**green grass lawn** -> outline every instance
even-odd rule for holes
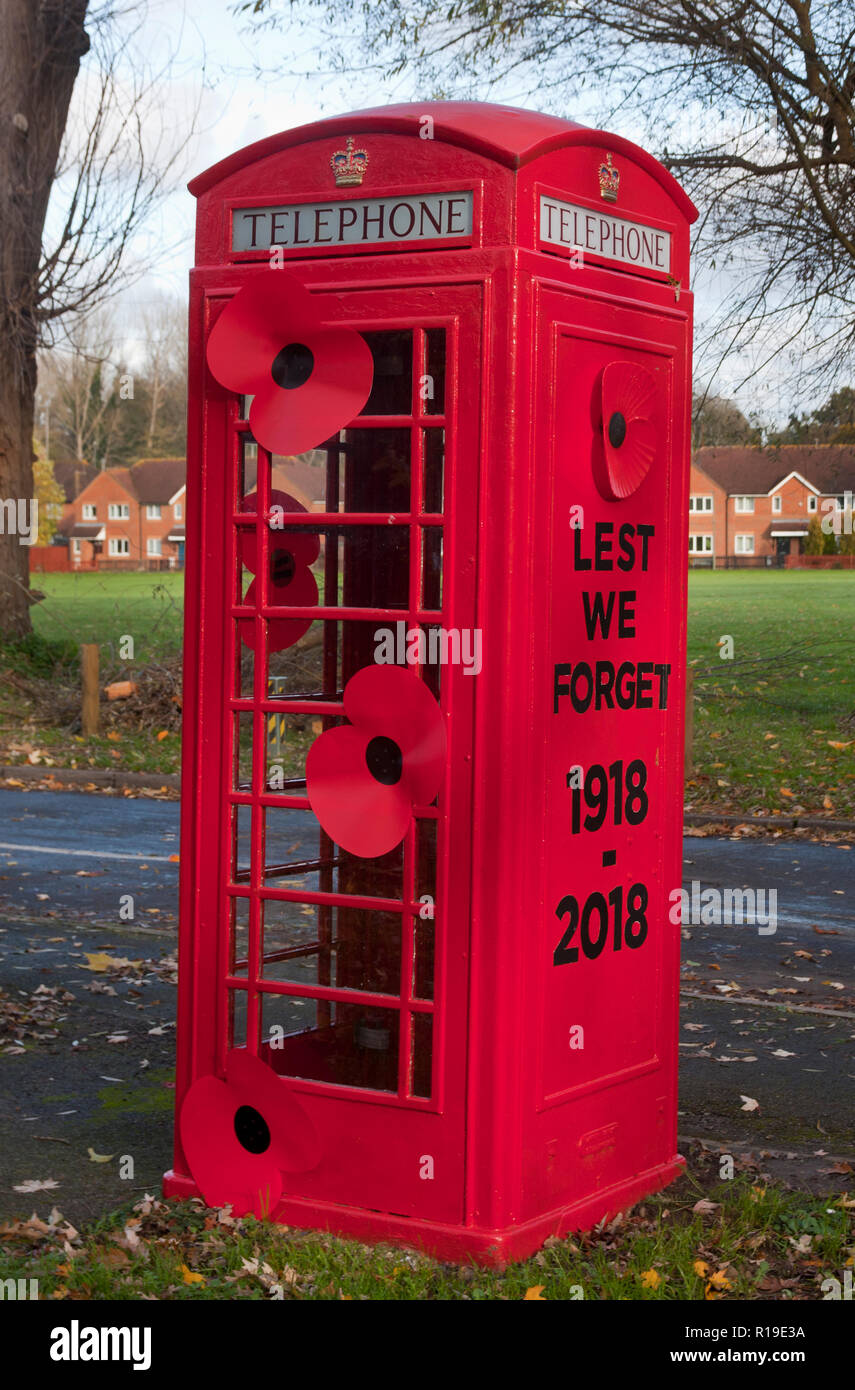
[[[198,1202],[167,1203],[151,1198],[94,1222],[64,1247],[62,1218],[53,1228],[24,1220],[0,1226],[0,1278],[38,1278],[40,1297],[61,1300],[165,1298],[184,1300],[265,1299],[418,1301],[429,1300],[686,1300],[823,1299],[823,1280],[842,1277],[854,1260],[852,1201],[836,1196],[793,1191],[741,1174],[729,1182],[702,1185],[690,1174],[594,1232],[549,1242],[540,1253],[499,1273],[469,1265],[444,1264],[405,1250],[339,1239],[205,1210]]]
[[[119,638],[130,635],[134,638],[134,659],[141,664],[176,655],[181,649],[183,622],[183,572],[133,573],[80,572],[67,574],[38,574],[31,576],[32,587],[45,594],[45,599],[33,608],[33,626],[38,635],[50,641],[72,640],[78,643],[98,643],[102,648],[102,660],[119,658]]]
[[[736,812],[817,813],[849,819],[855,815],[855,575],[851,571],[694,570],[689,581],[689,660],[695,672],[694,771],[686,786],[686,802],[693,807]],[[32,610],[36,634],[50,641],[97,642],[102,648],[102,669],[119,667],[119,638],[134,638],[134,663],[140,667],[175,658],[181,647],[183,577],[182,573],[34,575],[34,584],[46,597]],[[37,739],[59,763],[168,772],[177,770],[180,751],[177,731],[158,742],[155,733],[122,729],[120,739],[70,740],[66,729],[40,727]],[[6,744],[11,729],[26,727],[26,710],[9,693],[0,700]],[[723,638],[733,640],[732,660],[721,658]]]
[[[741,812],[802,810],[851,817],[855,810],[855,574],[848,571],[697,571],[690,574],[688,635],[689,661],[695,671],[694,777],[688,782],[686,802],[697,806],[712,804]],[[727,637],[733,638],[733,659],[722,659],[720,642]]]

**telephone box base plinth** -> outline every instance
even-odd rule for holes
[[[538,1250],[549,1236],[564,1237],[575,1231],[587,1230],[675,1180],[685,1170],[685,1160],[678,1154],[672,1160],[594,1194],[575,1204],[552,1211],[524,1224],[497,1230],[432,1222],[355,1208],[284,1197],[274,1215],[274,1222],[298,1228],[317,1229],[366,1242],[387,1242],[403,1245],[440,1259],[458,1262],[473,1260],[484,1266],[502,1268],[512,1261],[525,1259]],[[201,1196],[193,1181],[169,1171],[163,1178],[163,1196],[184,1199]]]

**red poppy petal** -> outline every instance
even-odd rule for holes
[[[394,849],[405,834],[412,815],[412,804],[403,779],[394,785],[385,785],[377,781],[368,770],[365,755],[369,739],[364,732],[342,725],[326,731],[312,745],[306,759],[307,795],[313,810],[323,828],[334,842],[350,853],[363,858],[373,858]]]
[[[352,723],[370,735],[381,735],[393,739],[401,748],[404,765],[404,778],[411,800],[417,804],[430,804],[439,789],[444,769],[446,753],[446,735],[444,722],[437,701],[426,685],[409,670],[391,665],[373,665],[361,669],[348,682],[343,697],[345,711]]]
[[[599,491],[610,500],[624,499],[636,491],[647,475],[656,456],[658,439],[656,421],[659,394],[655,376],[643,366],[627,362],[613,362],[603,370],[601,388],[603,433],[603,450],[595,465],[595,479]],[[623,417],[625,432],[621,442],[615,443],[610,436],[609,423],[617,413]]]
[[[312,372],[303,384],[292,389],[280,388],[268,371],[268,380],[258,386],[250,411],[249,424],[255,438],[271,452],[286,455],[300,454],[318,446],[350,422],[363,408],[370,394],[373,377],[373,357],[366,341],[353,330],[342,328],[322,328],[314,332],[303,334],[300,340],[313,353],[314,363]],[[295,339],[287,337],[280,347]]]
[[[268,600],[271,605],[315,606],[319,597],[315,575],[302,566],[287,585],[268,585]],[[267,629],[267,645],[270,652],[285,650],[296,643],[310,628],[314,619],[310,617],[269,618]],[[256,640],[255,620],[250,618],[239,621],[241,640],[250,650],[255,650]],[[252,580],[243,601],[244,606],[255,607],[257,580]]]
[[[238,392],[253,393],[270,379],[271,365],[278,352],[288,341],[298,341],[322,322],[318,302],[311,297],[299,280],[281,269],[255,273],[247,284],[235,294],[220,314],[210,333],[207,346],[207,361],[212,374],[227,389]]]
[[[287,547],[294,557],[295,563],[311,565],[317,559],[320,552],[320,537],[312,532],[288,531],[287,536]],[[282,527],[275,524],[283,513],[297,513],[306,514],[306,509],[292,497],[280,490],[274,489],[270,495],[270,512],[273,518],[267,521],[271,539],[269,545],[273,544],[278,533],[282,532]],[[257,535],[255,529],[240,531],[239,540],[240,562],[253,574],[257,573]],[[241,512],[255,514],[257,508],[257,492],[252,492],[241,501]]]
[[[281,1177],[276,1159],[269,1150],[262,1154],[251,1154],[238,1141],[234,1127],[235,1114],[240,1104],[252,1104],[233,1088],[211,1075],[196,1080],[187,1093],[179,1117],[179,1130],[182,1144],[192,1175],[208,1205],[219,1207],[231,1202],[237,1216],[251,1210],[260,1216],[274,1208],[281,1195]]]
[[[305,1171],[317,1166],[321,1156],[320,1142],[315,1126],[286,1079],[277,1075],[272,1068],[244,1049],[233,1049],[226,1058],[226,1071],[229,1084],[244,1099],[243,1103],[253,1106],[264,1118],[271,1133],[271,1152],[280,1168],[286,1171]]]

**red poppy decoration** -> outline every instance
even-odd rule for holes
[[[600,390],[602,413],[602,450],[595,448],[594,477],[598,491],[608,500],[622,500],[634,493],[647,476],[656,455],[658,440],[657,424],[658,386],[655,376],[643,366],[619,360],[607,365],[602,374]]]
[[[291,274],[278,269],[258,272],[227,304],[211,330],[207,348],[208,366],[219,383],[230,390],[254,396],[248,419],[254,438],[273,454],[297,455],[316,447],[347,425],[362,410],[370,394],[373,377],[373,357],[365,339],[354,329],[324,322],[320,305]]]
[[[315,606],[318,600],[317,582],[310,568],[319,555],[320,545],[319,535],[295,530],[285,534],[278,534],[280,518],[287,513],[305,513],[306,509],[293,498],[280,490],[272,490],[268,520],[270,535],[268,543],[268,603],[274,606]],[[309,618],[275,618],[267,621],[268,650],[272,652],[284,650],[296,643],[310,627],[313,619]],[[251,574],[257,574],[257,545],[256,530],[241,531],[239,542],[239,561]],[[256,623],[250,618],[241,623],[241,638],[246,645],[254,650],[256,638]],[[255,513],[257,509],[257,493],[252,493],[242,500],[241,511]],[[256,580],[252,580],[243,599],[243,605],[254,606],[256,601]]]
[[[320,824],[335,843],[353,855],[368,858],[386,854],[400,842],[409,826],[414,806],[430,804],[439,789],[445,761],[446,737],[442,716],[433,694],[412,672],[396,666],[369,666],[358,671],[347,683],[342,700],[350,725],[329,729],[312,743],[306,762],[307,796]]]
[[[282,1171],[305,1171],[318,1165],[321,1150],[314,1126],[286,1082],[261,1061],[243,1049],[233,1049],[227,1056],[225,1082],[211,1075],[200,1077],[190,1088],[182,1105],[179,1122],[181,1142],[194,1180],[208,1205],[216,1208],[231,1203],[235,1216],[251,1212],[259,1217],[269,1216],[282,1194]]]

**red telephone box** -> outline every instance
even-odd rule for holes
[[[529,1253],[550,1234],[587,1226],[675,1176],[678,928],[669,918],[669,892],[680,883],[691,326],[688,232],[697,212],[671,175],[646,152],[620,138],[533,112],[472,103],[431,103],[358,112],[285,132],[230,156],[190,184],[198,202],[197,264],[191,275],[184,753],[176,1154],[164,1189],[297,1225],[414,1243],[440,1255],[500,1262]]]

